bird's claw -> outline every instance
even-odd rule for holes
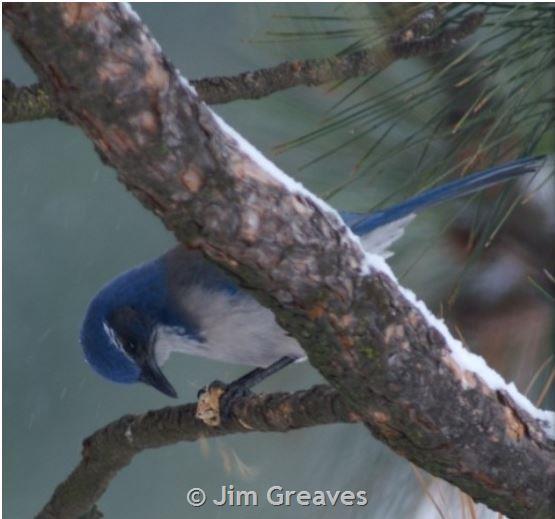
[[[226,391],[227,389],[228,384],[225,383],[219,380],[216,380],[207,386],[205,386],[198,390],[197,395],[197,400],[201,398],[204,394],[214,391],[217,391],[222,390],[222,393]]]
[[[252,393],[245,385],[237,383],[226,384],[218,380],[199,390],[196,417],[211,426],[218,426],[223,422],[228,421],[232,416],[232,407],[236,399],[246,397]]]
[[[221,396],[219,401],[220,411],[220,416],[223,421],[228,421],[232,416],[232,411],[233,403],[238,399],[246,397],[252,394],[249,388],[241,384],[233,384],[233,383],[226,386],[225,391]]]

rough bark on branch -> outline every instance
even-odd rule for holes
[[[135,14],[120,4],[54,4],[4,4],[5,23],[14,40],[67,117],[90,137],[104,161],[117,169],[119,179],[147,207],[156,213],[184,244],[198,248],[232,274],[264,304],[273,310],[279,323],[303,344],[312,365],[336,388],[345,403],[377,437],[401,455],[435,475],[448,480],[477,500],[514,518],[548,517],[555,503],[555,448],[538,421],[516,404],[506,391],[492,389],[482,377],[458,365],[445,338],[387,274],[371,265],[359,245],[336,216],[308,194],[292,187],[268,164],[258,159],[234,138],[181,79]]]
[[[357,419],[343,404],[337,392],[328,386],[319,385],[305,391],[252,396],[236,401],[233,406],[233,420],[217,428],[208,426],[195,418],[196,403],[166,408],[136,416],[132,415],[124,416],[97,431],[83,442],[82,460],[63,483],[59,485],[49,502],[38,515],[39,519],[55,519],[80,517],[91,509],[120,470],[127,466],[136,455],[147,449],[163,447],[184,441],[191,441],[237,433],[260,432],[284,432],[301,428],[340,422],[353,422]]]
[[[484,17],[482,13],[469,13],[456,27],[446,29],[434,36],[429,36],[430,32],[437,28],[442,20],[441,9],[434,7],[418,15],[407,26],[393,34],[380,46],[347,54],[318,59],[298,60],[281,63],[275,66],[242,73],[234,76],[222,76],[206,78],[191,81],[201,98],[209,104],[222,104],[241,99],[259,99],[279,91],[302,85],[317,86],[332,81],[340,81],[375,73],[385,69],[397,60],[420,56],[429,56],[444,52],[455,47],[459,42],[474,32],[480,26]],[[55,103],[41,84],[35,84],[30,86],[16,87],[10,80],[3,80],[3,123],[9,123],[48,118],[61,118]]]

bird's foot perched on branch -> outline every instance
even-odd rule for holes
[[[199,391],[196,417],[211,426],[219,426],[223,421],[227,421],[231,416],[231,407],[235,400],[241,398],[251,395],[250,389],[272,375],[276,373],[297,360],[293,357],[285,356],[280,358],[265,368],[260,367],[256,368],[229,384],[226,384],[218,380],[213,382],[207,387]]]
[[[230,419],[232,415],[232,405],[238,399],[251,395],[252,393],[247,385],[240,380],[238,380],[230,384],[226,384],[218,380],[216,380],[198,392],[198,400],[197,405],[196,418],[213,427],[218,427],[221,423]]]

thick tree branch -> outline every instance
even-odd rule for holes
[[[242,73],[236,76],[207,78],[191,81],[201,98],[209,104],[220,104],[242,99],[259,99],[279,91],[302,85],[311,86],[321,85],[333,81],[340,81],[362,76],[383,70],[396,61],[412,57],[433,55],[453,48],[462,40],[477,30],[483,20],[483,13],[470,13],[455,27],[445,29],[437,35],[428,35],[440,25],[443,18],[440,7],[433,7],[417,16],[403,30],[395,32],[380,46],[348,54],[319,59],[298,60],[281,63],[275,66]],[[16,87],[10,80],[3,80],[3,123],[11,123],[39,119],[60,117],[60,112],[44,87],[39,84],[30,86]]]
[[[497,374],[469,362],[442,325],[395,282],[383,261],[366,255],[338,217],[312,195],[294,185],[214,115],[179,76],[137,16],[122,4],[4,4],[5,20],[12,37],[69,120],[88,134],[104,161],[118,170],[118,177],[143,204],[156,213],[184,244],[197,248],[238,278],[261,302],[273,310],[279,323],[301,343],[311,362],[338,391],[346,405],[367,425],[374,435],[407,459],[459,487],[476,499],[513,518],[549,517],[555,498],[555,446],[541,421],[528,413],[538,414],[522,397],[494,378]]]
[[[87,513],[99,499],[117,473],[131,462],[134,456],[147,449],[158,448],[185,441],[190,442],[202,439],[237,433],[262,432],[284,432],[301,428],[340,422],[354,422],[358,418],[346,408],[336,391],[328,386],[319,385],[305,391],[252,396],[235,402],[233,408],[234,418],[220,427],[210,427],[195,418],[196,404],[189,404],[152,411],[142,415],[130,415],[122,417],[97,431],[83,442],[82,460],[63,483],[58,486],[53,496],[37,517],[41,519],[75,518]]]

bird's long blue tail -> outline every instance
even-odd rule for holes
[[[425,208],[435,205],[444,201],[467,195],[494,185],[522,175],[539,171],[549,158],[545,156],[521,159],[469,175],[465,177],[428,190],[388,209],[367,214],[357,213],[342,213],[344,220],[355,234],[362,236],[384,225],[401,219],[411,214],[416,213]]]

